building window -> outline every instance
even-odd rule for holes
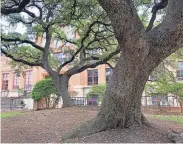
[[[110,80],[111,74],[111,71],[112,73],[111,68],[106,68],[106,82],[107,84]]]
[[[20,78],[21,77],[17,76],[17,74],[14,74],[14,78],[13,89],[18,89],[19,88]]]
[[[178,69],[176,73],[176,76],[178,81],[182,81],[183,79],[183,61],[180,61],[178,64]]]
[[[2,81],[3,79],[2,84],[2,90],[8,90],[8,85],[9,79],[8,81],[9,77],[9,73],[5,73],[4,72],[3,77]]]
[[[24,86],[25,90],[30,91],[32,88],[32,70],[30,71],[26,71],[25,74],[25,88]]]
[[[98,83],[98,70],[88,70],[88,85],[97,85]]]

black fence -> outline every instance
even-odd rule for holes
[[[160,106],[164,107],[175,106],[179,106],[178,102],[177,101],[174,97],[168,96],[142,96],[142,106],[156,106],[154,107]],[[71,99],[73,103],[73,105],[78,106],[90,106],[88,105],[97,106],[97,105],[100,106],[101,104],[101,102],[102,98],[98,97],[89,98],[85,97],[71,97]]]
[[[11,93],[7,90],[3,91],[1,91],[1,102],[0,100],[1,104],[0,102],[1,106],[1,111],[6,111],[19,109],[23,109],[25,106],[25,104],[23,100],[24,99],[30,98],[30,92],[28,92],[24,90],[18,90],[18,96],[13,96],[15,95],[9,96],[9,93]]]
[[[91,98],[83,97],[71,97],[72,102],[74,106],[87,106],[91,105],[92,106],[96,106],[100,105],[101,101],[100,103],[99,98],[95,97]]]
[[[164,107],[175,106],[179,106],[179,104],[176,98],[171,96],[142,96],[142,106],[160,106]]]
[[[15,98],[1,98],[1,111],[5,111],[19,109],[23,109],[25,105],[23,100],[21,98],[17,97]]]

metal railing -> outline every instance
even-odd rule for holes
[[[175,98],[171,96],[142,96],[142,106],[153,106],[157,107],[159,106],[164,107],[175,106],[175,107],[179,106],[179,104]],[[91,105],[95,106],[96,105],[100,105],[102,100],[102,98],[100,97],[89,98],[85,97],[71,97],[71,98],[73,105],[78,106],[87,106]]]
[[[18,109],[23,109],[25,106],[23,99],[31,98],[30,97],[30,92],[26,92],[28,91],[21,89],[16,90],[18,91],[13,91],[5,90],[1,91],[1,111],[4,111]],[[10,94],[11,93],[13,94]]]
[[[179,106],[179,104],[176,98],[171,96],[142,96],[142,106],[159,106],[164,107],[175,106]]]
[[[72,102],[74,106],[96,106],[100,105],[100,103],[99,98],[94,98],[80,97],[71,97]]]

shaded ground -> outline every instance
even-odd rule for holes
[[[45,142],[54,143],[58,143],[63,135],[71,130],[71,129],[92,118],[96,115],[98,108],[89,107],[91,108],[73,108],[61,109],[47,110],[39,111],[27,112],[23,115],[20,115],[6,119],[1,119],[1,142],[6,143],[47,143]],[[144,127],[140,129],[138,128],[134,130],[122,129],[124,130],[114,130],[102,132],[83,138],[71,140],[67,142],[80,142],[78,143],[85,142],[83,143],[90,142],[94,143],[101,142],[99,143],[106,142],[165,142],[163,143],[171,142],[167,139],[165,131],[167,132],[171,130],[180,131],[178,132],[183,132],[183,124],[167,121],[161,121],[157,119],[152,118],[152,115],[150,115],[146,112],[149,120],[157,127],[161,129],[161,130],[146,128],[148,127]]]

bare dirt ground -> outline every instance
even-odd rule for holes
[[[74,107],[74,108],[47,110],[27,112],[23,115],[19,115],[15,117],[10,118],[1,120],[1,142],[4,143],[59,143],[62,136],[70,131],[75,127],[83,123],[92,118],[96,115],[98,108],[95,107],[79,108]],[[146,142],[157,143],[155,142],[162,143],[168,143],[170,142],[167,137],[167,133],[171,130],[183,132],[183,124],[167,121],[158,120],[151,117],[150,112],[145,112],[147,117],[150,122],[152,122],[155,127],[160,129],[153,129],[148,127],[138,128],[132,130],[128,129],[122,129],[106,131],[95,134],[83,138],[70,140],[66,142],[72,142],[85,143],[89,142],[95,143],[114,142],[118,143],[119,142],[123,143],[130,142],[141,142],[148,143]]]

